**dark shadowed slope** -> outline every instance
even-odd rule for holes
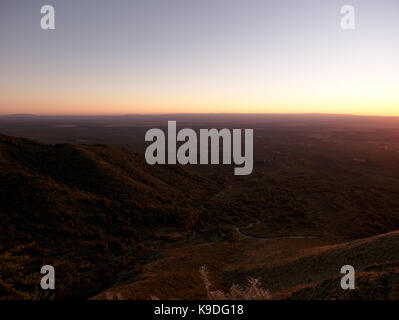
[[[30,140],[0,135],[0,256],[1,262],[0,297],[13,298],[25,298],[42,297],[43,291],[37,291],[41,265],[52,264],[57,269],[57,297],[87,297],[111,284],[120,270],[125,268],[138,270],[140,261],[152,255],[157,238],[154,233],[160,226],[167,225],[176,230],[190,231],[200,209],[198,204],[203,198],[207,199],[217,188],[217,183],[177,166],[150,167],[144,161],[143,157],[127,150],[103,145],[43,145]]]

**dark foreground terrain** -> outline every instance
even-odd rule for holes
[[[0,117],[0,143],[0,299],[78,298],[123,299],[177,298],[184,299],[207,298],[199,272],[201,266],[207,266],[213,289],[226,291],[234,284],[244,285],[250,277],[257,278],[270,293],[272,299],[399,299],[399,119],[339,116],[269,116],[229,115],[197,116],[191,115],[104,117],[38,117],[26,115]],[[178,127],[205,128],[253,128],[255,161],[252,175],[244,177],[234,176],[232,168],[221,166],[148,166],[144,160],[144,133],[151,127],[166,127],[167,120],[177,120]],[[40,289],[40,267],[46,264],[54,265],[56,272],[56,290],[49,292]],[[356,290],[345,291],[340,288],[340,267],[352,264],[357,272]],[[11,137],[22,136],[30,139]]]

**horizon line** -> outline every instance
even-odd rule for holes
[[[275,115],[288,116],[292,115],[325,116],[340,116],[363,117],[370,117],[393,118],[399,118],[399,114],[389,114],[385,115],[381,114],[365,114],[343,113],[326,113],[318,112],[314,113],[310,112],[299,112],[295,113],[285,112],[280,113],[276,112],[230,112],[188,112],[184,113],[174,112],[169,113],[86,113],[69,113],[57,113],[51,114],[43,113],[0,113],[0,117],[15,116],[30,116],[41,117],[46,116],[50,117],[63,116],[77,117],[82,116],[82,117],[99,116],[154,116],[179,115],[245,115]]]

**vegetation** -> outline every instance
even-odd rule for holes
[[[199,271],[204,285],[207,293],[207,297],[212,300],[266,300],[270,298],[270,295],[268,291],[262,288],[259,279],[249,278],[248,281],[248,286],[244,288],[236,284],[233,284],[228,292],[224,292],[219,290],[215,291],[211,291],[212,284],[209,279],[208,272],[205,266],[201,266]]]
[[[210,293],[231,298],[261,287],[256,279],[247,285],[248,278],[259,279],[270,290],[272,298],[332,298],[343,299],[375,297],[395,298],[396,292],[397,237],[386,233],[399,229],[399,132],[396,128],[380,130],[360,127],[345,128],[324,126],[302,126],[282,127],[250,124],[244,127],[256,127],[254,174],[246,177],[232,176],[229,166],[148,166],[141,155],[124,148],[100,144],[43,144],[31,140],[0,135],[0,299],[122,298],[147,299],[154,295],[166,300],[172,297],[209,298]],[[361,275],[359,292],[343,295],[337,285],[337,271],[341,265],[352,262]],[[53,293],[38,290],[41,265],[52,264],[56,270],[56,289]],[[198,275],[198,267],[206,264],[212,271],[212,283],[218,290],[206,292]],[[143,126],[127,135],[133,142],[129,145],[126,138],[121,142],[139,151]],[[84,131],[90,138],[83,140],[96,141],[104,132],[103,127]],[[55,136],[43,129],[42,134],[51,140],[76,141],[73,137]],[[370,246],[357,247],[360,238],[370,239]],[[337,246],[329,253],[318,254],[327,246]],[[121,137],[113,136],[108,139],[114,144]],[[380,240],[372,236],[386,234]],[[27,131],[25,122],[19,126]]]
[[[178,230],[191,231],[198,215],[198,201],[216,189],[216,183],[177,167],[148,167],[140,156],[127,150],[100,145],[87,146],[79,145],[44,145],[29,140],[0,136],[0,222],[1,266],[0,298],[86,298],[111,285],[117,278],[120,270],[140,271],[140,265],[155,253],[157,240],[155,232],[161,225],[169,225]],[[52,264],[57,271],[57,289],[54,296],[39,294],[37,289],[39,282],[41,265]],[[193,194],[186,190],[197,190]]]

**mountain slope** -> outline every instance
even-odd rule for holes
[[[234,284],[245,286],[249,278],[259,279],[263,287],[271,292],[271,299],[399,299],[399,231],[389,233],[339,244],[325,245],[321,239],[279,239],[267,241],[252,239],[244,239],[238,243],[193,241],[188,239],[162,250],[159,258],[144,265],[143,270],[138,277],[130,277],[93,297],[93,299],[150,299],[151,295],[163,299],[206,299],[206,292],[199,273],[199,268],[205,264],[210,271],[212,290],[227,290]],[[341,279],[340,268],[348,263],[355,268],[355,290],[342,290],[340,283]]]
[[[157,239],[155,231],[163,225],[167,225],[176,230],[189,231],[201,209],[197,204],[203,198],[208,198],[218,187],[216,182],[177,166],[148,166],[140,155],[127,150],[101,145],[44,145],[30,140],[0,135],[0,253],[1,267],[0,297],[13,298],[26,298],[43,297],[44,293],[36,289],[40,280],[40,267],[45,264],[52,264],[57,271],[57,283],[56,298],[87,297],[110,284],[121,269],[140,269],[140,261],[151,256]]]

